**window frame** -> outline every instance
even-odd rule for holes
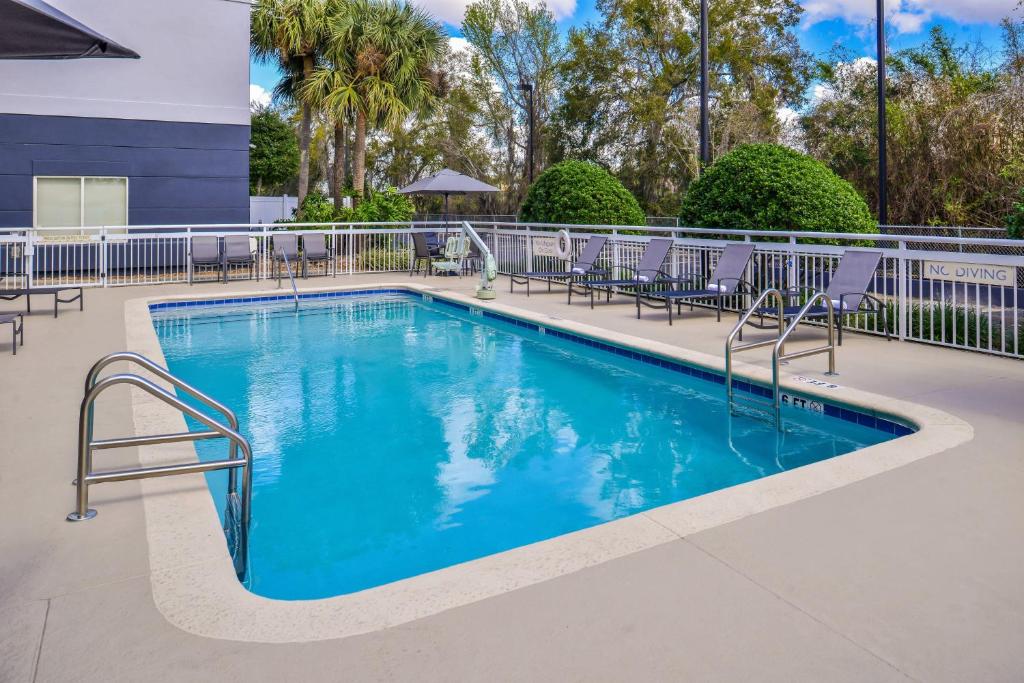
[[[70,231],[77,227],[79,236],[85,235],[88,228],[96,228],[104,226],[84,225],[86,200],[85,195],[86,179],[115,180],[124,180],[125,196],[124,209],[125,221],[124,225],[108,226],[111,227],[124,228],[127,233],[128,222],[130,179],[126,176],[72,175],[33,175],[33,202],[32,206],[33,218],[33,228],[45,230],[51,229],[62,230],[62,234],[73,236]],[[79,197],[79,226],[56,226],[52,228],[38,226],[38,183],[39,179],[78,179],[80,184]]]

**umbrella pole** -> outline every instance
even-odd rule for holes
[[[444,197],[444,211],[445,219],[444,217],[445,225],[445,237],[447,241],[448,235],[449,209],[449,194],[445,192]]]

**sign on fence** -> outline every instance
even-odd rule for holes
[[[532,237],[532,250],[535,257],[539,256],[546,257],[557,257],[557,238],[545,237]]]
[[[931,261],[923,261],[923,278],[942,280],[953,282],[1000,286],[1014,286],[1016,282],[1015,267],[1011,266],[1004,266],[955,262]]]

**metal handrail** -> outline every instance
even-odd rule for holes
[[[278,253],[284,262],[293,291],[295,307],[298,308],[299,304],[299,298],[295,281],[286,253],[282,250],[278,250]],[[278,288],[281,288],[281,278],[280,269],[278,269]]]
[[[86,395],[94,385],[100,372],[106,367],[116,362],[129,362],[138,365],[220,413],[227,419],[228,426],[237,432],[240,428],[236,414],[230,408],[181,380],[153,361],[142,355],[134,352],[123,351],[109,354],[97,361],[87,373],[84,390]],[[144,443],[168,443],[174,441],[194,440],[192,431],[181,434],[137,438],[149,440]],[[119,439],[93,441],[93,450],[124,447],[115,444]],[[229,472],[229,490],[235,490],[235,470]],[[229,458],[233,459],[237,457],[237,448],[235,442],[230,443]],[[90,404],[88,418],[90,433],[93,425],[94,407]],[[217,438],[216,432],[207,432],[209,438]],[[133,445],[144,445],[141,442]]]
[[[732,368],[732,353],[776,344],[776,339],[749,343],[737,347],[733,347],[735,340],[742,332],[744,326],[769,298],[775,297],[778,307],[777,313],[779,322],[778,328],[780,337],[784,332],[784,314],[785,300],[780,290],[776,288],[765,289],[747,311],[741,316],[739,321],[727,337],[725,348],[725,362],[727,397],[731,406],[733,397]]]
[[[90,370],[86,384],[87,388],[80,407],[78,457],[76,487],[76,510],[66,516],[68,521],[81,521],[94,518],[97,513],[88,507],[89,486],[94,484],[228,469],[231,474],[228,487],[229,503],[233,495],[240,500],[240,518],[238,522],[238,551],[234,557],[236,573],[243,576],[247,567],[248,535],[251,516],[252,476],[252,452],[248,440],[237,431],[237,421],[233,412],[138,354],[124,352],[104,357]],[[93,403],[106,389],[121,384],[135,386],[207,426],[210,431],[190,432],[99,440],[93,440]],[[228,459],[224,460],[112,470],[97,472],[92,471],[92,450],[226,437],[232,444]],[[98,370],[117,360],[130,360],[150,369],[156,367],[156,373],[184,391],[228,415],[234,426],[229,428],[148,379],[127,373],[113,375],[97,380]],[[245,468],[240,497],[234,470]],[[242,457],[237,457],[237,449],[241,449]]]
[[[829,356],[828,376],[836,375],[835,366],[835,315],[833,305],[829,296],[824,292],[819,291],[813,294],[805,303],[780,336],[774,345],[772,357],[772,368],[774,407],[777,424],[781,425],[780,365],[783,360],[800,358],[827,352]],[[828,343],[824,346],[804,350],[786,354],[784,350],[785,341],[815,304],[820,300],[824,300],[827,316]]]

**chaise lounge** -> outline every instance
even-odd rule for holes
[[[510,275],[510,294],[513,290],[514,284],[525,284],[528,297],[530,293],[530,281],[534,278],[547,280],[549,293],[553,281],[565,280],[569,286],[569,297],[571,302],[571,293],[573,281],[577,278],[585,276],[596,276],[607,275],[608,271],[594,266],[608,238],[604,235],[594,235],[589,238],[577,260],[573,262],[560,259],[567,269],[560,271],[536,271]]]
[[[724,298],[753,290],[751,285],[744,280],[743,275],[749,263],[755,248],[752,243],[731,243],[726,246],[704,288],[700,289],[670,290],[653,293],[656,297],[664,299],[664,307],[667,311],[669,325],[673,322],[672,303],[676,304],[680,316],[683,301],[689,302],[692,308],[693,302],[714,300],[717,304],[717,321],[721,320]],[[674,278],[674,282],[686,282],[692,285],[700,276],[691,275]],[[640,314],[640,301],[638,297],[638,319]],[[646,304],[652,308],[661,306]]]

